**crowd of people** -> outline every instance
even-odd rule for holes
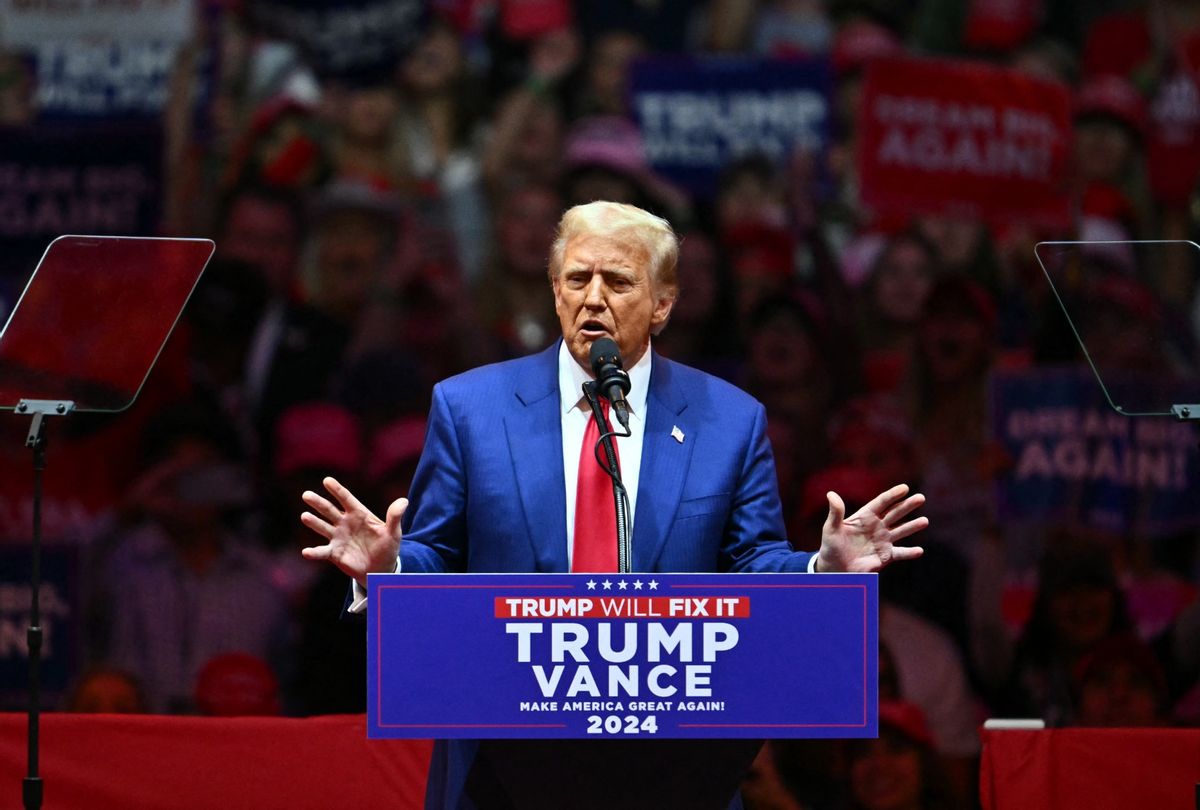
[[[202,44],[222,53],[200,132],[185,96],[197,53],[184,49],[166,113],[163,234],[213,237],[217,251],[136,407],[118,417],[78,416],[54,434],[47,480],[46,536],[80,551],[81,655],[66,709],[310,715],[364,710],[363,628],[338,620],[348,583],[331,567],[303,561],[299,494],[331,473],[378,509],[405,492],[421,451],[429,392],[436,381],[480,364],[539,351],[559,335],[546,266],[555,225],[566,206],[597,199],[634,203],[668,218],[681,236],[679,301],[654,350],[732,381],[765,404],[791,543],[815,551],[830,489],[854,508],[890,484],[906,481],[926,494],[925,558],[881,574],[881,739],[852,744],[774,743],[759,759],[746,797],[758,807],[956,807],[972,796],[980,721],[990,715],[1043,717],[1050,725],[1168,725],[1200,722],[1200,620],[1194,526],[1154,537],[1076,522],[1015,529],[997,518],[995,485],[1014,465],[990,435],[988,385],[992,372],[1079,362],[1079,350],[1033,252],[1037,240],[1188,239],[1193,235],[1200,132],[1200,4],[1186,0],[1102,3],[797,0],[734,0],[584,3],[519,37],[504,24],[507,2],[441,1],[416,46],[385,77],[348,83],[313,74],[294,47],[256,32],[238,3],[213,4]],[[1062,83],[1072,93],[1071,226],[987,222],[959,209],[880,218],[859,201],[855,134],[864,72],[873,61],[908,54],[980,60]],[[780,162],[748,153],[725,165],[712,198],[693,197],[652,169],[628,104],[629,67],[645,55],[680,54],[827,60],[834,74],[832,143]],[[1199,362],[1196,255],[1177,252],[1148,267],[1139,251],[1104,248],[1080,251],[1076,270],[1101,278],[1080,300],[1125,325],[1096,351],[1117,369],[1164,369],[1193,378]],[[0,449],[0,537],[25,542],[30,484],[20,425],[7,425]],[[10,125],[23,125],[10,82],[0,112]]]

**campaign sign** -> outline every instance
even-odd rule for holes
[[[653,168],[669,179],[695,193],[709,196],[715,189],[718,174],[732,159],[759,152],[783,164],[795,149],[819,152],[828,143],[831,116],[829,67],[826,62],[739,57],[713,57],[695,58],[659,57],[635,61],[630,76],[631,107],[643,135],[647,159]]]
[[[1065,86],[1015,71],[974,62],[930,59],[887,59],[868,66],[860,111],[858,160],[862,202],[881,215],[942,214],[953,211],[1000,222],[1016,220],[1065,225],[1070,222],[1069,150],[1072,139],[1069,95]]]
[[[170,80],[178,49],[174,43],[158,41],[115,40],[83,41],[59,40],[40,43],[33,51],[36,62],[36,104],[42,120],[57,117],[111,117],[160,115],[166,104]]]
[[[6,247],[0,258],[0,299],[15,300],[51,239],[66,233],[106,235],[155,235],[161,208],[162,136],[157,124],[118,126],[44,126],[0,129],[0,242]]]
[[[47,40],[150,40],[175,43],[186,42],[194,31],[194,4],[192,0],[0,0],[0,43],[13,48],[35,48]]]
[[[996,480],[998,518],[1003,522],[1054,523],[1151,536],[1200,527],[1200,500],[1195,495],[1200,465],[1195,425],[1168,417],[1132,417],[1119,414],[1108,405],[1094,376],[1087,369],[1051,368],[994,374],[990,386],[992,434],[1011,460],[1011,468]],[[1143,400],[1157,387],[1163,403],[1195,401],[1185,386],[1172,386],[1147,374],[1118,379],[1107,375],[1105,382],[1119,400],[1123,386],[1133,386]]]
[[[382,81],[390,76],[398,61],[407,55],[423,35],[427,16],[426,0],[246,0],[246,10],[250,20],[265,34],[284,39],[296,45],[308,58],[313,69],[321,76],[370,81]]]
[[[871,737],[877,736],[877,577],[865,574],[695,574],[455,575],[396,574],[369,576],[368,727],[372,738],[674,738]]]

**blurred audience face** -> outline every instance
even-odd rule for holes
[[[672,317],[674,325],[701,325],[707,322],[717,303],[719,288],[716,250],[712,241],[699,230],[688,234],[681,242],[677,268],[677,275],[681,291],[680,297],[674,308]]]
[[[23,125],[32,121],[35,116],[33,80],[21,56],[11,53],[0,52],[0,125]]]
[[[917,322],[932,285],[934,273],[933,258],[921,244],[913,239],[901,236],[892,240],[885,249],[878,262],[871,282],[874,309],[888,320],[898,324],[910,325]]]
[[[915,480],[917,474],[915,453],[912,444],[896,436],[864,424],[857,428],[851,427],[841,433],[831,447],[831,463],[872,470],[882,479],[890,483],[909,482]]]
[[[755,379],[766,384],[786,385],[792,383],[801,383],[812,378],[821,365],[817,348],[805,324],[799,316],[780,307],[756,326],[749,339],[749,363]]]
[[[1079,724],[1085,726],[1110,727],[1140,727],[1161,725],[1155,687],[1147,673],[1130,660],[1113,660],[1094,667],[1089,673],[1080,690],[1079,711]]]
[[[754,251],[733,258],[732,265],[735,282],[735,304],[739,327],[745,333],[755,326],[750,322],[755,311],[766,302],[786,295],[789,284],[789,276],[781,273],[773,258],[760,251]]]
[[[1048,605],[1049,616],[1054,635],[1068,652],[1076,652],[1088,649],[1106,637],[1112,630],[1116,614],[1115,596],[1111,589],[1096,585],[1079,584],[1062,590],[1051,596]]]
[[[990,328],[976,312],[964,307],[957,310],[944,310],[926,313],[920,325],[919,339],[921,352],[931,381],[935,384],[942,385],[968,380],[985,370],[990,359],[991,347]]]
[[[69,702],[68,711],[83,713],[109,713],[114,714],[141,713],[146,710],[137,685],[131,677],[117,670],[99,670],[87,675],[76,689]]]
[[[1044,39],[1034,41],[1020,48],[1011,58],[1009,64],[1013,69],[1034,77],[1049,81],[1056,81],[1068,86],[1075,85],[1075,71],[1074,56],[1068,47],[1058,42]]]
[[[602,166],[591,166],[573,172],[567,190],[568,204],[573,206],[600,200],[638,205],[643,205],[641,188],[633,178],[621,173]]]
[[[919,747],[899,734],[884,727],[878,740],[866,741],[854,757],[851,766],[851,790],[856,803],[867,810],[919,810],[921,804],[922,782],[922,767]]]
[[[629,66],[631,62],[645,51],[645,44],[640,37],[630,31],[611,31],[601,35],[595,40],[590,57],[587,78],[589,95],[598,113],[620,115],[625,113]]]
[[[322,223],[317,252],[317,282],[319,293],[315,305],[342,321],[352,321],[360,312],[368,298],[381,270],[387,247],[392,237],[389,225],[380,215],[366,211],[346,210],[332,214]]]
[[[1166,338],[1162,331],[1159,305],[1155,294],[1139,283],[1100,265],[1088,263],[1084,265],[1084,273],[1090,271],[1095,282],[1092,288],[1086,292],[1083,305],[1075,316],[1091,356],[1101,371],[1141,371],[1162,369],[1166,361]]]
[[[763,402],[773,419],[790,420],[803,431],[820,430],[828,417],[832,386],[822,354],[808,325],[797,312],[782,307],[766,313],[755,324],[748,338],[748,362],[752,393]],[[803,449],[813,452],[824,445],[819,442],[809,442]]]
[[[445,25],[434,25],[401,66],[401,76],[405,85],[418,95],[431,95],[443,93],[450,89],[462,70],[463,62],[462,50],[458,37]]]
[[[1136,149],[1133,137],[1126,127],[1114,120],[1100,117],[1077,120],[1074,130],[1075,140],[1074,156],[1080,180],[1091,182],[1121,183]]]
[[[233,202],[222,232],[217,241],[218,249],[225,258],[246,263],[259,269],[274,295],[286,295],[291,291],[298,254],[299,225],[294,219],[292,210],[284,203],[245,194]]]
[[[161,461],[145,473],[142,480],[134,488],[140,509],[146,517],[164,527],[173,540],[186,543],[217,526],[223,510],[221,486],[232,481],[236,468],[228,464],[216,444],[196,434],[175,439]]]
[[[735,173],[723,188],[717,203],[718,228],[723,230],[733,226],[754,223],[777,227],[783,226],[787,221],[787,205],[780,188],[767,177],[752,169]]]
[[[789,791],[775,761],[771,746],[769,742],[762,747],[741,784],[741,794],[747,806],[759,810],[802,810],[802,805]]]
[[[543,172],[556,169],[560,163],[564,133],[564,124],[561,114],[556,106],[550,103],[540,102],[534,105],[522,124],[519,138],[514,150],[514,160],[522,168],[536,173],[537,177],[548,177]]]
[[[974,262],[985,236],[984,226],[979,220],[963,216],[946,215],[921,217],[917,222],[920,232],[934,245],[941,263],[944,267],[952,269],[966,269]]]
[[[500,207],[497,225],[497,238],[505,270],[522,279],[544,282],[547,260],[562,210],[562,199],[549,187],[532,185],[519,188],[506,198]]]
[[[849,141],[853,140],[862,104],[863,92],[863,75],[857,72],[839,77],[836,83],[834,97],[835,111],[837,116],[838,130],[844,140]]]
[[[345,117],[342,123],[342,132],[350,142],[379,148],[388,145],[394,120],[398,112],[397,100],[394,92],[388,87],[374,87],[354,90],[346,101]]]

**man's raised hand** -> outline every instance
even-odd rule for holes
[[[390,573],[394,571],[401,538],[401,519],[408,505],[408,499],[396,499],[388,508],[385,520],[381,520],[363,505],[347,488],[331,477],[325,477],[322,483],[336,501],[336,505],[313,491],[304,491],[301,499],[314,511],[301,514],[301,523],[326,540],[325,544],[302,549],[302,555],[308,560],[328,560],[365,588],[367,573]]]
[[[876,572],[893,561],[919,558],[924,551],[919,547],[894,545],[928,526],[928,518],[920,517],[905,521],[905,517],[924,503],[925,497],[919,493],[907,497],[909,486],[901,484],[881,493],[851,516],[845,516],[845,504],[836,492],[828,492],[829,512],[823,531],[817,566],[819,572]]]

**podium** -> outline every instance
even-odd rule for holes
[[[398,574],[369,576],[368,659],[368,728],[370,738],[437,738],[431,782],[459,783],[478,808],[727,807],[765,737],[877,737],[877,576],[865,574],[635,574]]]

